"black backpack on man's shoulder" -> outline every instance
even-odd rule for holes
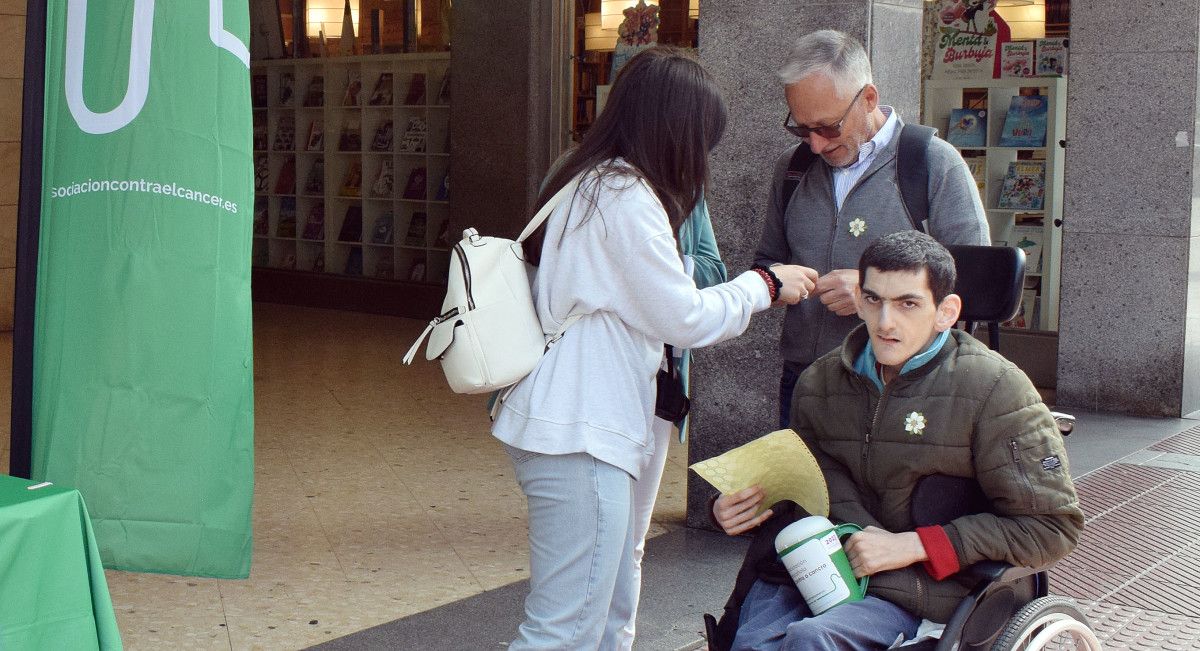
[[[928,233],[926,225],[929,210],[928,189],[929,174],[927,156],[929,142],[936,132],[934,128],[922,125],[904,124],[901,128],[897,153],[898,183],[905,207],[915,230]],[[786,169],[782,186],[781,204],[785,214],[796,189],[810,167],[819,158],[806,144],[802,143],[795,149]]]

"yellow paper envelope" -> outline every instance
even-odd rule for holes
[[[715,457],[692,464],[690,468],[723,493],[730,494],[756,484],[760,485],[765,493],[762,510],[783,499],[793,500],[810,514],[829,516],[829,497],[826,482],[815,458],[805,444],[792,429],[784,429],[766,435]]]

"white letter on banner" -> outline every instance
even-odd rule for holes
[[[73,117],[82,131],[93,134],[111,133],[127,125],[140,113],[146,101],[150,68],[150,58],[153,24],[154,0],[135,0],[131,34],[127,88],[125,96],[117,107],[107,113],[95,113],[89,109],[83,96],[83,75],[87,13],[87,0],[68,0],[67,17],[65,87],[67,103]]]
[[[240,60],[249,68],[250,56],[247,46],[234,35],[223,28],[223,0],[210,0],[210,17],[209,34],[212,41],[217,47],[227,50]]]

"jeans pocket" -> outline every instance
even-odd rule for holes
[[[510,458],[515,465],[519,465],[535,457],[541,456],[541,453],[525,450],[511,446],[506,443],[502,443],[503,447]]]

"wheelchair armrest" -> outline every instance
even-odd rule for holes
[[[1033,575],[1044,570],[1046,568],[1033,568],[1013,566],[1005,562],[993,561],[981,561],[963,569],[964,574],[982,581],[1004,583],[1012,582],[1021,578]]]

